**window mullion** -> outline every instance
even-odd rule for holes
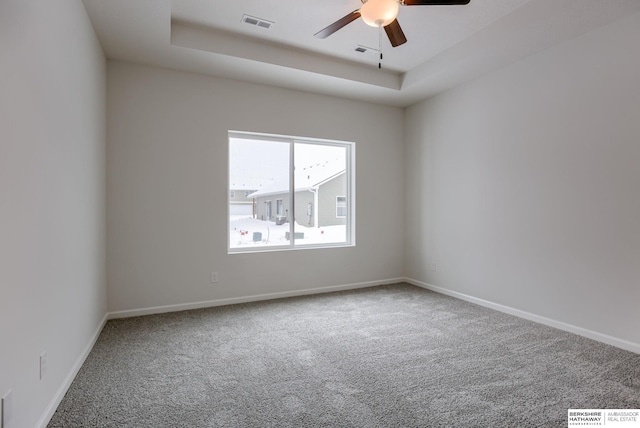
[[[295,141],[293,140],[289,142],[290,146],[290,157],[289,168],[289,185],[290,202],[291,208],[290,210],[291,214],[291,218],[289,219],[290,233],[290,244],[289,242],[291,248],[295,247],[295,218],[296,214],[295,209]]]

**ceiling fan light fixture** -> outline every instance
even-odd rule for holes
[[[361,17],[366,24],[373,27],[383,27],[389,24],[395,20],[399,11],[399,3],[395,0],[369,0],[363,4],[360,10]]]

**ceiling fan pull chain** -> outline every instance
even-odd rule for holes
[[[379,62],[379,69],[381,69],[381,64],[383,57],[381,46],[382,44],[382,27],[381,25],[377,28],[379,28],[379,55],[380,53]]]

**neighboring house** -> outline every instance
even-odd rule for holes
[[[313,227],[321,227],[346,224],[347,211],[346,188],[347,183],[344,163],[327,161],[303,168],[295,173],[295,204],[296,222],[302,226]],[[289,193],[289,186],[288,182],[279,182],[248,195],[255,200],[255,211],[257,219],[282,223],[290,220],[291,204]]]
[[[254,199],[250,195],[266,186],[273,186],[273,180],[267,179],[258,179],[251,177],[237,176],[230,179],[230,188],[228,197],[229,207],[229,215],[234,216],[245,216],[256,217],[254,205]]]
[[[248,190],[244,189],[231,189],[229,192],[229,215],[240,215],[255,216],[255,212],[253,204],[254,200],[249,195],[257,190],[255,189]]]

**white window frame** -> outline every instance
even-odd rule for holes
[[[284,215],[284,208],[283,199],[276,199],[276,217],[283,217]]]
[[[345,198],[347,199],[346,232],[345,241],[336,243],[305,244],[300,242],[296,243],[296,239],[291,239],[287,245],[262,247],[258,246],[252,247],[232,248],[230,242],[230,215],[227,215],[227,246],[228,254],[234,254],[291,250],[301,250],[308,249],[352,247],[356,245],[356,196],[355,169],[356,165],[355,142],[291,136],[238,131],[228,131],[229,138],[259,140],[289,143],[290,153],[289,160],[290,164],[289,173],[289,204],[291,208],[290,214],[292,219],[289,223],[289,236],[295,236],[295,196],[295,179],[294,175],[295,143],[307,144],[332,145],[346,148],[346,193]],[[298,213],[299,217],[304,215],[304,213]]]

